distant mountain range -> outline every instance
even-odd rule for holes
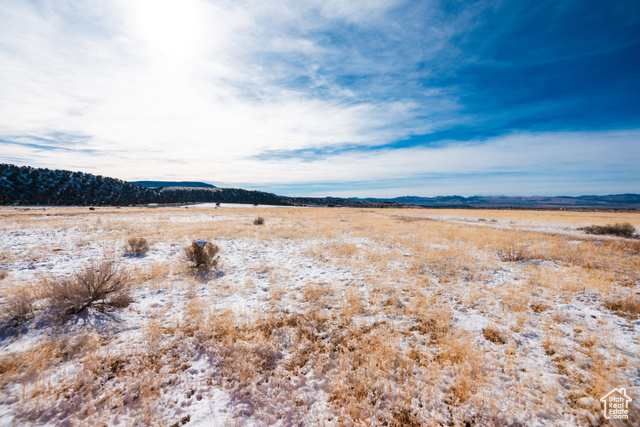
[[[150,181],[127,182],[118,179],[78,172],[37,168],[0,163],[0,205],[109,205],[118,206],[154,203],[166,204],[205,203],[231,203],[300,206],[333,206],[371,208],[432,207],[473,208],[541,208],[640,209],[640,194],[628,194],[601,196],[551,197],[474,196],[470,197],[452,196],[426,197],[408,196],[389,199],[375,198],[366,199],[326,197],[294,197],[282,196],[271,193],[234,188],[218,188],[212,185],[200,182]]]
[[[538,208],[542,209],[559,208],[592,209],[640,209],[640,194],[619,194],[602,196],[588,195],[572,197],[566,196],[474,196],[470,197],[454,196],[423,197],[413,196],[406,196],[388,199],[376,198],[357,199],[355,200],[381,201],[405,203],[426,207],[480,208]]]
[[[198,188],[217,188],[210,184],[205,183],[201,182],[179,181],[134,181],[131,183],[145,187],[155,188],[160,187],[175,187]]]

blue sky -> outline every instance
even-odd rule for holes
[[[251,188],[291,195],[379,196],[504,194],[513,195],[568,195],[640,192],[640,1],[514,1],[242,1],[174,0],[48,1],[2,0],[0,12],[0,162],[83,171],[130,180],[200,180],[223,186]]]

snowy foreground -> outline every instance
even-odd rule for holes
[[[96,208],[2,209],[0,219],[0,425],[153,425],[170,426],[461,425],[535,426],[640,425],[640,240],[587,235],[578,229],[584,225],[629,222],[640,229],[640,214],[627,213],[332,209],[212,206],[181,208]],[[130,302],[111,307],[92,305],[78,313],[61,313],[52,302],[52,285],[105,260],[110,261],[123,273]],[[184,249],[198,238],[220,246],[218,268],[192,268]],[[606,420],[599,399],[615,388],[624,388],[630,399],[628,420]],[[148,239],[151,249],[144,255],[125,254],[125,244],[132,236]],[[262,226],[252,223],[259,214],[266,220]]]

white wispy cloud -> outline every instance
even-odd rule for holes
[[[384,12],[393,7],[393,2],[309,2],[258,2],[152,1],[140,0],[107,3],[95,9],[85,9],[96,5],[79,2],[46,2],[38,5],[17,1],[4,2],[2,6],[3,26],[1,33],[3,65],[0,69],[0,79],[4,95],[0,101],[0,115],[11,120],[3,121],[0,131],[5,136],[26,134],[42,136],[52,132],[80,133],[92,136],[84,148],[109,153],[125,152],[134,164],[145,158],[147,165],[131,171],[132,165],[116,157],[109,171],[128,177],[147,174],[158,175],[164,172],[163,158],[186,162],[207,160],[210,171],[263,150],[291,149],[338,144],[378,145],[403,137],[413,130],[397,126],[413,116],[421,107],[411,101],[365,102],[350,99],[348,89],[332,88],[325,99],[308,96],[306,87],[283,88],[282,81],[308,71],[312,85],[322,85],[322,77],[313,77],[314,57],[319,61],[332,54],[331,48],[321,46],[304,34],[335,22],[382,23]],[[303,70],[263,58],[266,54],[302,56],[308,68]],[[232,182],[238,172],[236,167],[225,178]],[[431,124],[421,124],[414,131],[430,129]],[[88,169],[97,169],[96,163],[87,162]],[[189,166],[174,173],[188,173]]]
[[[569,167],[582,171],[592,167],[627,165],[629,161],[601,148],[624,143],[627,150],[638,133],[603,132],[515,133],[482,141],[471,136],[467,142],[445,141],[437,146],[391,147],[394,142],[480,119],[463,111],[455,84],[428,84],[447,64],[464,59],[452,40],[477,25],[474,18],[484,6],[481,2],[453,15],[443,13],[438,2],[409,3],[402,1],[296,1],[116,0],[100,2],[4,0],[0,5],[0,161],[82,170],[128,179],[194,179],[238,183],[273,184],[417,179],[426,174],[496,173]],[[310,149],[331,152],[330,147],[361,147],[306,160],[284,155],[282,159],[262,158],[261,154]],[[423,62],[430,64],[417,79],[415,68]]]
[[[298,183],[327,182],[327,176],[340,183],[353,180],[370,182],[367,189],[348,192],[334,190],[333,194],[369,196],[398,194],[404,187],[418,189],[433,195],[443,188],[459,188],[459,193],[472,194],[511,191],[515,194],[536,194],[535,187],[540,195],[562,189],[567,195],[595,191],[593,182],[606,179],[608,187],[613,181],[618,183],[618,191],[632,191],[640,177],[640,173],[629,159],[640,158],[640,130],[628,131],[515,133],[485,140],[476,140],[434,147],[415,147],[363,152],[349,152],[316,160],[310,164],[286,159],[262,163],[261,173],[273,180],[274,184],[288,182],[287,176],[295,176]],[[401,186],[376,193],[375,182],[380,182],[379,188],[385,188],[385,181],[402,181]],[[259,182],[261,177],[253,175],[244,175],[244,182]],[[459,175],[469,181],[463,186],[459,180],[450,178]],[[442,182],[444,177],[456,183],[452,186]],[[474,175],[484,176],[481,182],[469,177]],[[581,179],[589,186],[576,186]]]

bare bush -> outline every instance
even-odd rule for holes
[[[150,248],[147,240],[143,238],[135,237],[128,239],[127,243],[125,247],[125,251],[127,254],[131,254],[136,256],[140,256],[144,255],[148,252]]]
[[[530,259],[530,253],[527,247],[521,245],[515,244],[511,244],[497,251],[497,254],[500,260],[504,262],[515,261],[525,261]]]
[[[77,271],[67,278],[50,280],[45,283],[46,295],[52,307],[59,313],[69,315],[79,314],[90,306],[102,311],[108,308],[123,308],[129,305],[133,301],[129,294],[130,289],[124,273],[112,262],[91,263],[83,269]]]
[[[630,238],[634,237],[636,231],[633,225],[629,223],[616,223],[614,224],[608,224],[603,226],[597,225],[593,225],[581,228],[583,230],[588,234],[601,235],[615,235]]]
[[[0,270],[0,280],[1,280],[7,277],[8,275],[8,273],[4,270]]]
[[[220,250],[219,246],[203,240],[196,240],[198,241],[193,241],[191,245],[185,249],[186,255],[189,261],[193,262],[195,268],[204,267],[212,267],[217,268],[219,260],[218,254]]]
[[[263,217],[259,216],[253,222],[254,225],[263,225],[265,223],[265,219]]]

